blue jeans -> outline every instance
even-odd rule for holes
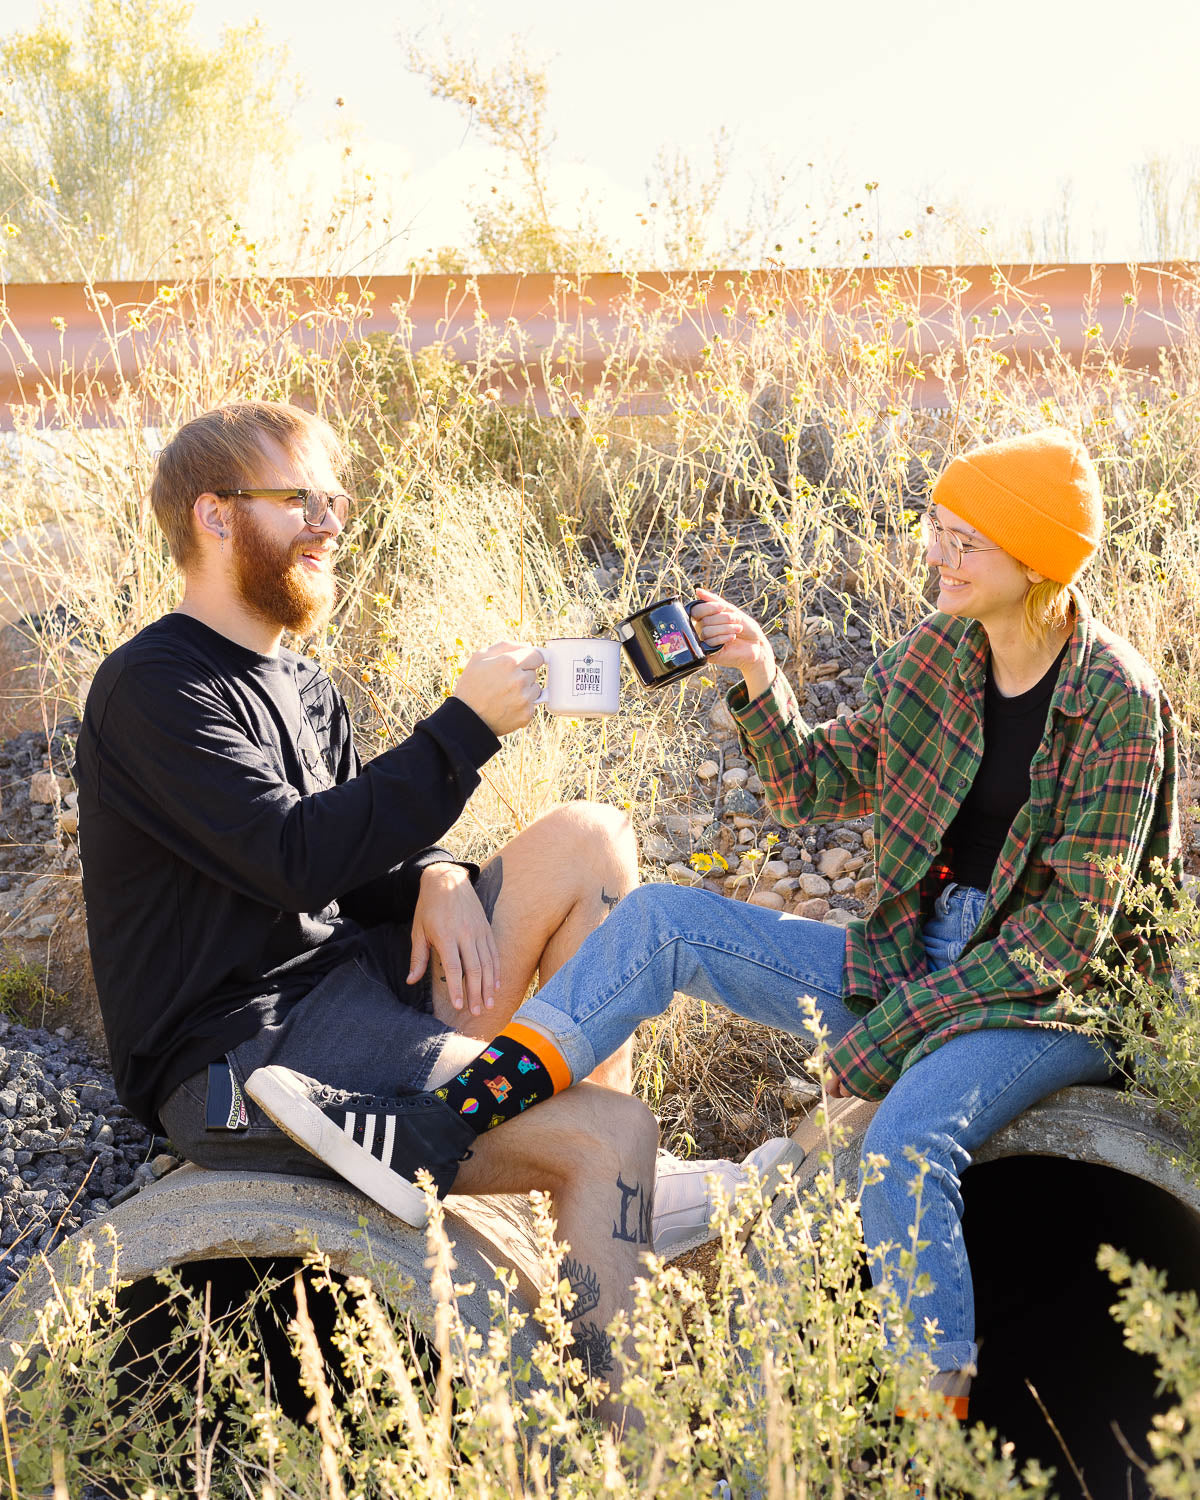
[[[628,1038],[642,1021],[662,1014],[676,990],[729,1008],[743,1017],[794,1033],[807,1035],[799,996],[812,996],[832,1047],[860,1019],[843,1002],[845,932],[837,927],[731,900],[708,890],[649,884],[631,891],[576,953],[514,1017],[550,1034],[576,1078],[584,1077]],[[954,1038],[905,1071],[880,1105],[866,1133],[862,1153],[877,1152],[891,1164],[879,1183],[862,1190],[862,1219],[876,1281],[890,1268],[882,1247],[911,1245],[915,1202],[908,1188],[915,1171],[904,1152],[910,1146],[929,1162],[920,1218],[920,1239],[930,1242],[918,1255],[917,1272],[928,1274],[935,1290],[916,1304],[916,1346],[924,1349],[919,1324],[935,1318],[941,1333],[929,1356],[941,1370],[964,1369],[976,1362],[973,1287],[962,1234],[961,1178],[979,1145],[1042,1097],[1068,1084],[1105,1081],[1112,1062],[1100,1043],[1078,1031],[1041,1028],[979,1030]],[[952,885],[942,892],[923,934],[930,971],[954,960],[966,947],[983,909],[983,892]]]

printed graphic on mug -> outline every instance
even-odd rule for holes
[[[598,697],[603,695],[603,663],[588,653],[584,658],[573,660],[573,691],[576,696],[585,697]]]
[[[658,623],[651,621],[652,637],[656,651],[664,666],[670,667],[679,663],[692,661],[694,657],[691,647],[682,633],[672,621]]]

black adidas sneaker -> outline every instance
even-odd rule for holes
[[[245,1091],[282,1131],[379,1205],[419,1229],[427,1218],[424,1195],[411,1179],[422,1166],[431,1173],[441,1197],[452,1187],[461,1160],[469,1153],[478,1136],[460,1115],[434,1095],[425,1093],[398,1098],[383,1098],[332,1089],[280,1064],[258,1068],[246,1081]]]

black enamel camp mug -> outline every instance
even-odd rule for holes
[[[650,689],[659,689],[701,668],[709,657],[721,650],[721,646],[706,646],[700,640],[690,614],[700,601],[683,602],[682,596],[676,595],[658,600],[622,620],[616,627],[617,637],[644,686]]]

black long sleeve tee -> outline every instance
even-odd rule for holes
[[[344,702],[323,669],[292,651],[262,657],[183,614],[171,614],[150,625],[104,660],[89,693],[77,751],[81,851],[90,949],[118,1095],[132,1112],[153,1128],[159,1103],[189,1074],[273,1022],[351,952],[364,926],[411,918],[423,866],[452,856],[434,844],[456,820],[499,741],[471,709],[453,697],[417,725],[410,738],[361,766]]]

